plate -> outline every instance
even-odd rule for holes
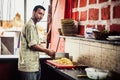
[[[120,36],[108,36],[108,38],[113,39],[120,39]]]
[[[120,38],[106,38],[107,40],[114,41],[120,41]]]

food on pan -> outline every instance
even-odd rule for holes
[[[62,58],[58,59],[54,60],[53,59],[54,63],[61,65],[69,65],[73,66],[73,63],[70,59],[66,58]]]

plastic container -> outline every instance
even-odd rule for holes
[[[95,28],[87,28],[86,31],[85,38],[95,38],[94,34],[93,36],[93,31],[99,31]]]

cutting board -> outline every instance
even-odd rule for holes
[[[55,63],[53,60],[46,60],[46,62],[56,67],[57,68],[74,68],[76,66],[72,65],[74,66],[68,65],[63,65]]]

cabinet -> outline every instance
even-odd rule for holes
[[[1,55],[12,55],[14,52],[14,37],[0,37],[1,41],[0,40],[1,44]]]
[[[1,59],[0,57],[0,80],[19,80],[18,76],[19,74],[17,68],[17,59]]]
[[[0,54],[3,55],[14,55],[18,54],[18,51],[20,43],[20,31],[8,31],[4,32],[5,33],[1,36],[0,37]]]

